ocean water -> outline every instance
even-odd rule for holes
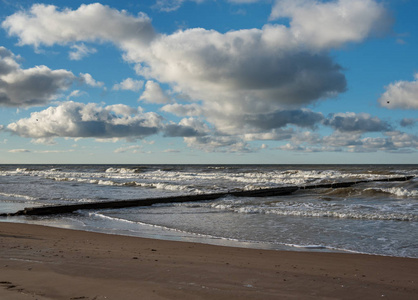
[[[394,182],[385,181],[361,183],[344,188],[301,189],[290,195],[258,198],[226,196],[217,200],[159,205],[119,209],[81,210],[71,214],[48,216],[25,216],[1,218],[0,221],[32,223],[108,233],[246,247],[287,250],[358,252],[371,254],[418,258],[418,176],[408,181]],[[284,186],[302,186],[315,184],[378,179],[418,175],[418,165],[0,165],[0,213],[12,213],[25,207],[106,201],[122,200],[246,190]]]

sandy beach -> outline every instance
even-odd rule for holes
[[[303,252],[288,252],[226,247],[104,234],[15,223],[0,223],[0,299],[230,299],[412,299],[418,295],[418,259],[351,254]]]

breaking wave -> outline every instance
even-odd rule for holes
[[[395,212],[397,211],[391,211],[387,207],[379,209],[374,208],[374,211],[367,211],[371,207],[357,205],[338,207],[340,206],[334,204],[328,205],[318,205],[306,203],[281,203],[276,206],[280,207],[255,205],[245,205],[221,203],[202,204],[202,206],[210,205],[211,208],[245,214],[273,214],[283,216],[328,218],[351,219],[378,220],[409,221],[418,221],[418,215],[414,214]]]
[[[376,193],[383,193],[390,194],[394,195],[398,197],[418,197],[418,190],[411,190],[401,187],[393,187],[389,188],[368,188],[364,190]]]

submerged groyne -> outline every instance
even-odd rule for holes
[[[155,198],[101,202],[86,203],[65,205],[46,206],[38,207],[32,207],[21,210],[14,213],[0,214],[0,217],[28,215],[47,215],[72,213],[78,210],[107,209],[112,209],[145,206],[150,206],[156,204],[171,203],[190,202],[215,200],[226,196],[245,197],[258,197],[281,196],[288,195],[298,190],[305,189],[336,188],[344,188],[363,183],[383,181],[406,181],[415,177],[413,176],[403,176],[401,177],[395,177],[380,179],[343,182],[321,184],[301,186],[292,186],[262,189],[243,191],[232,191],[216,193],[176,196]]]

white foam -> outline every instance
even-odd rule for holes
[[[35,200],[36,200],[38,199],[30,196],[17,194],[5,193],[0,192],[0,196],[6,197],[19,198],[32,201]]]
[[[354,205],[340,206],[339,204],[331,203],[320,204],[292,202],[281,202],[271,206],[259,205],[250,205],[233,202],[218,202],[216,203],[197,203],[204,207],[210,206],[215,209],[230,211],[235,213],[248,214],[273,214],[283,216],[308,217],[327,218],[352,219],[383,220],[410,221],[418,221],[418,215],[411,213],[401,213],[396,211],[392,211],[393,208],[388,206],[376,207],[371,212],[367,210],[365,205],[360,206]]]
[[[132,173],[136,173],[140,170],[137,168],[131,168],[133,169],[127,168],[115,168],[109,167],[111,168],[106,169],[105,173],[120,173],[124,174],[126,173],[130,174]]]
[[[393,187],[389,188],[369,188],[364,190],[374,190],[383,192],[395,195],[399,197],[417,197],[418,195],[418,190],[409,190],[405,188],[399,187]]]

